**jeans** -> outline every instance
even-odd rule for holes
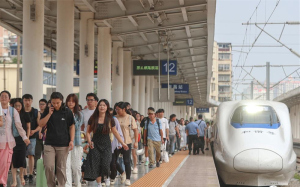
[[[115,152],[116,154],[114,155],[115,157],[114,161],[116,165],[116,167],[118,167],[116,162],[117,162],[118,157],[119,159],[119,155],[121,152],[123,156],[124,166],[125,164],[126,179],[130,179],[131,173],[130,156],[131,158],[131,144],[127,144],[128,148],[129,146],[129,150],[127,150],[127,151],[122,148],[116,152]],[[116,174],[115,170],[112,176],[111,174],[111,179],[115,179],[116,175]],[[124,172],[120,173],[121,174]]]
[[[176,141],[177,145],[177,150],[180,150],[181,146],[181,137],[180,139],[178,135],[176,138],[177,138],[177,143]]]
[[[202,153],[204,151],[205,141],[204,140],[204,136],[200,136],[199,138],[201,142],[201,146],[200,146]]]
[[[197,135],[188,135],[188,137],[189,143],[188,141],[189,155],[191,153],[192,147],[193,142],[197,141],[197,137],[198,139]],[[196,148],[194,143],[193,154],[196,154]]]
[[[117,174],[117,170],[121,175],[124,171],[124,170],[122,166],[122,163],[119,163],[117,160],[119,159],[119,155],[121,151],[121,149],[115,149],[114,153],[112,155],[112,159],[110,167],[111,167],[111,173],[110,177],[111,179],[115,179],[115,178]]]
[[[173,154],[175,149],[175,135],[169,135],[169,143],[168,141],[169,145],[168,143],[169,150],[168,148],[169,151],[169,154]]]

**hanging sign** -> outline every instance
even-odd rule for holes
[[[209,108],[196,108],[196,113],[209,113]]]
[[[174,88],[175,92],[175,94],[189,94],[189,84],[169,84],[170,85],[170,88]],[[167,84],[168,86],[168,84],[164,83],[161,85],[161,88],[168,88]]]
[[[193,99],[189,98],[190,99],[180,99],[176,98],[178,99],[175,98],[175,102],[173,102],[173,105],[176,106],[193,106]]]
[[[169,63],[169,75],[177,75],[177,61],[175,60],[170,60]],[[162,60],[161,63],[161,75],[168,75],[168,70],[167,68],[168,64],[167,60]]]

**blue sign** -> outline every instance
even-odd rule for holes
[[[175,94],[189,94],[189,84],[169,84],[170,85],[170,88],[174,88],[175,92]],[[167,84],[168,86],[168,84],[164,83],[161,85],[161,88],[168,88]]]
[[[177,75],[177,61],[175,60],[170,60],[169,63],[169,75]],[[168,65],[167,60],[162,60],[161,63],[161,75],[168,75],[168,71],[167,67]]]
[[[209,108],[196,108],[196,113],[209,113]]]
[[[193,106],[193,99],[186,99],[186,105],[189,106]]]

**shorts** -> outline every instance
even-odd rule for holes
[[[29,156],[34,156],[35,154],[36,140],[36,138],[32,139],[30,139],[30,143],[27,147],[26,154],[26,156],[31,155]]]

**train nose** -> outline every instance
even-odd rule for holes
[[[234,159],[234,168],[238,171],[242,172],[255,173],[264,173],[277,172],[283,169],[283,160],[281,156],[276,153],[275,152],[263,149],[251,149],[242,152],[236,155]]]

